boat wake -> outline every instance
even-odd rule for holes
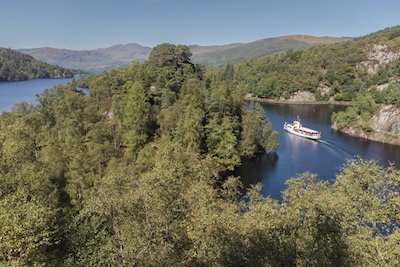
[[[335,146],[333,145],[328,142],[324,140],[320,140],[322,139],[318,140],[319,143],[321,143],[325,144],[329,146]]]
[[[325,140],[320,139],[318,142],[323,144],[327,146],[333,151],[339,154],[344,158],[346,159],[350,159],[354,158],[355,155],[354,155],[347,150],[338,145],[336,145]]]

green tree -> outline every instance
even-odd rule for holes
[[[235,166],[240,165],[240,158],[236,147],[238,142],[236,137],[234,131],[230,117],[224,117],[221,122],[217,118],[213,118],[210,122],[206,127],[208,130],[207,140],[208,148],[208,153],[213,157],[220,163],[224,165],[229,170],[233,170]]]
[[[191,51],[187,46],[164,43],[154,47],[148,59],[145,63],[142,69],[141,76],[145,87],[150,89],[150,95],[156,105],[158,105],[162,108],[166,108],[172,105],[177,99],[177,97],[184,82],[189,77],[197,77],[199,73],[195,65],[190,62]]]
[[[126,154],[133,156],[137,154],[147,141],[149,137],[149,131],[148,127],[149,123],[150,104],[148,101],[148,97],[143,87],[138,81],[134,83],[127,83],[126,86],[128,89],[125,106],[124,113],[123,123],[124,131],[123,136],[126,146]]]
[[[276,150],[278,146],[277,136],[277,132],[272,131],[272,127],[270,123],[266,120],[265,114],[260,104],[256,103],[250,106],[249,110],[245,110],[242,119],[242,130],[239,148],[240,155],[246,157],[252,157],[256,153],[265,151],[270,152]]]
[[[175,104],[177,105],[176,109],[181,110],[180,114],[177,113],[173,114],[165,114],[170,116],[172,121],[173,120],[177,121],[175,116],[178,116],[177,122],[174,130],[175,138],[187,151],[200,154],[204,147],[204,139],[205,135],[204,124],[206,119],[205,112],[205,91],[200,80],[194,79],[190,79],[182,86],[179,103]]]
[[[196,153],[200,153],[202,148],[202,144],[204,135],[204,129],[203,122],[205,118],[204,110],[197,108],[193,107],[193,104],[189,104],[185,109],[183,114],[179,119],[176,132],[178,140],[180,140],[183,146],[190,152]]]
[[[289,225],[290,236],[286,237],[292,239],[294,246],[290,256],[296,265],[301,266],[347,266],[351,264],[350,252],[345,238],[346,234],[343,228],[340,215],[337,208],[332,208],[333,202],[328,200],[332,197],[327,182],[320,182],[312,173],[305,173],[298,177],[287,181],[288,187],[283,193],[285,213],[285,219]]]
[[[370,265],[368,266],[396,265],[400,259],[400,254],[396,248],[400,240],[398,223],[400,218],[400,213],[398,212],[399,198],[400,194],[398,190],[400,183],[400,172],[393,167],[383,168],[374,162],[359,159],[348,163],[343,172],[337,176],[336,180],[333,186],[333,193],[337,198],[337,210],[343,214],[342,226],[345,230],[347,237],[347,243],[352,253],[352,257],[357,264],[363,266]]]
[[[383,96],[385,104],[390,104],[394,105],[398,107],[400,106],[400,84],[398,83],[397,83],[389,86],[384,92]]]
[[[219,83],[215,83],[211,85],[211,91],[209,97],[209,105],[208,109],[212,117],[215,116],[221,119],[225,116],[229,116],[233,115],[232,112],[233,108],[234,108],[232,104],[231,93],[229,89],[228,84],[225,82],[221,82]]]
[[[387,71],[386,67],[381,67],[373,78],[372,78],[375,83],[379,85],[386,83],[389,81],[389,77],[388,70]]]
[[[23,188],[19,188],[16,192],[1,196],[0,201],[0,236],[1,240],[0,245],[0,263],[13,263],[17,265],[39,265],[47,263],[49,259],[49,248],[57,243],[56,235],[57,231],[56,222],[56,210],[38,198],[31,194]]]

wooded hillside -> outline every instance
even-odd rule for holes
[[[69,70],[56,66],[52,65],[36,60],[32,57],[28,55],[10,49],[0,48],[0,81],[12,81],[25,80],[37,78],[68,78],[73,76],[73,72]]]

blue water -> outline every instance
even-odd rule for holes
[[[279,105],[265,104],[263,107],[267,116],[272,123],[273,129],[278,131],[280,146],[275,154],[262,154],[251,160],[243,162],[242,166],[235,171],[235,175],[240,175],[245,188],[260,181],[263,185],[263,194],[271,196],[276,199],[281,199],[281,191],[286,188],[285,181],[290,178],[307,171],[316,173],[320,179],[333,180],[347,159],[353,159],[357,156],[378,161],[381,165],[388,165],[389,160],[400,168],[400,147],[368,141],[339,134],[330,129],[330,120],[332,112],[340,110],[345,107],[322,105]],[[27,81],[11,82],[0,82],[0,112],[11,111],[13,106],[22,101],[30,103],[35,103],[37,95],[45,89],[50,89],[57,84],[65,84],[73,79],[36,79]],[[299,115],[303,125],[322,132],[322,140],[318,142],[302,138],[288,133],[283,130],[283,122],[292,122]]]
[[[330,129],[332,112],[344,109],[344,107],[333,106],[329,105],[283,105],[265,104],[263,107],[267,116],[272,123],[273,129],[278,131],[280,146],[275,154],[262,154],[251,160],[243,162],[242,166],[236,170],[235,174],[242,176],[242,181],[245,187],[260,182],[263,184],[262,194],[266,196],[270,196],[276,199],[281,199],[281,191],[286,188],[285,181],[290,178],[294,177],[307,171],[317,174],[320,179],[329,180],[333,180],[338,172],[340,172],[347,160],[351,160],[359,156],[365,159],[377,161],[379,164],[387,166],[391,161],[400,169],[400,147],[391,145],[368,141],[358,138],[343,135],[333,131]],[[284,122],[292,122],[298,115],[301,119],[302,124],[306,127],[314,129],[322,132],[322,137],[320,142],[306,139],[286,132],[283,129]]]
[[[67,78],[63,79],[36,79],[24,81],[6,82],[0,82],[0,113],[3,112],[11,111],[13,106],[18,103],[24,101],[30,103],[35,103],[36,99],[36,95],[40,94],[44,89],[50,89],[57,84],[65,84],[73,79],[71,78]]]

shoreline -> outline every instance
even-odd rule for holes
[[[389,133],[385,132],[373,131],[375,132],[369,133],[365,133],[362,129],[358,128],[349,127],[345,129],[338,129],[334,123],[331,127],[332,130],[345,135],[370,141],[397,146],[400,146],[400,139],[397,138]]]
[[[337,129],[334,124],[331,124],[331,128],[335,131],[342,134],[353,137],[375,142],[392,145],[400,146],[400,140],[394,136],[386,132],[382,132],[376,131],[372,133],[366,133],[359,129],[352,128],[346,129]],[[253,97],[246,96],[244,101],[250,101],[269,104],[274,104],[297,105],[330,105],[351,106],[353,102],[341,102],[319,101],[297,102],[293,102],[285,100],[284,101],[280,100],[268,99]]]
[[[252,101],[261,103],[274,104],[285,104],[304,105],[332,105],[351,106],[353,102],[340,102],[336,101],[332,102],[328,101],[314,101],[294,102],[285,100],[265,99],[266,98],[253,97],[245,96],[245,100],[248,101]]]

